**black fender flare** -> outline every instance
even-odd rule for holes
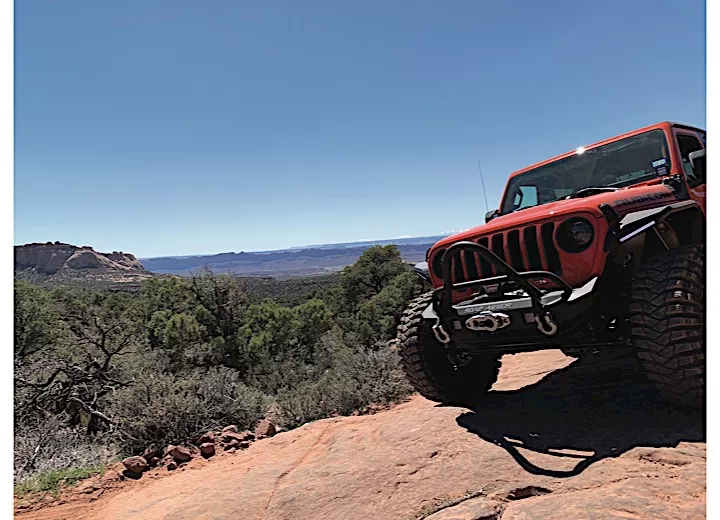
[[[704,238],[704,215],[699,204],[693,200],[683,200],[669,204],[627,213],[620,218],[611,206],[603,204],[600,208],[610,225],[610,231],[606,237],[605,246],[606,251],[622,256],[626,253],[632,253],[634,257],[639,258],[643,257],[648,243],[648,237],[652,235],[655,241],[659,242],[663,248],[670,249],[684,245],[701,242]]]

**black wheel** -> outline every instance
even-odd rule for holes
[[[633,283],[631,292],[630,321],[633,345],[643,370],[661,398],[674,404],[701,408],[704,403],[705,369],[704,309],[704,245],[692,245],[658,253],[649,258],[641,267]]]
[[[500,354],[475,355],[471,361],[466,365],[454,370],[445,353],[443,345],[436,339],[432,330],[432,324],[423,319],[421,314],[430,302],[432,293],[426,293],[413,301],[403,314],[398,330],[398,343],[404,371],[409,381],[423,397],[437,402],[456,404],[472,404],[492,387],[497,378],[500,367]]]

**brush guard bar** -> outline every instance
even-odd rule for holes
[[[427,318],[434,318],[436,322],[433,330],[438,341],[446,345],[451,344],[450,325],[452,320],[462,316],[477,315],[465,321],[470,330],[483,330],[490,332],[503,328],[506,315],[493,311],[500,310],[518,310],[523,309],[534,314],[538,330],[545,336],[552,336],[559,330],[548,308],[562,303],[571,302],[591,292],[595,285],[596,277],[579,289],[574,289],[556,274],[546,271],[533,271],[519,272],[512,267],[488,248],[475,242],[461,241],[450,246],[445,252],[443,260],[443,276],[444,286],[434,292],[431,305],[423,315]],[[460,254],[464,251],[470,251],[477,254],[492,265],[499,274],[492,277],[468,281],[453,283],[452,272],[456,264],[461,262]],[[453,291],[498,284],[498,292],[501,296],[506,294],[500,288],[506,282],[514,282],[525,294],[521,296],[515,296],[505,301],[478,301],[476,296],[471,303],[463,302],[453,304]],[[533,280],[547,280],[556,284],[557,289],[542,291],[532,284]]]

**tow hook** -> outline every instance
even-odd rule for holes
[[[432,328],[436,338],[439,342],[446,345],[446,344],[450,343],[451,339],[449,335],[445,330],[439,319],[438,319],[436,323]]]
[[[558,328],[551,315],[549,312],[546,312],[541,315],[543,316],[536,315],[535,318],[539,332],[547,336],[554,336],[557,332]]]
[[[475,331],[479,331],[494,332],[509,325],[511,320],[508,315],[501,313],[497,313],[490,311],[485,311],[468,319],[467,318],[465,324],[468,329]]]

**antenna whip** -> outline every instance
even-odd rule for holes
[[[485,206],[486,206],[485,211],[488,212],[489,210],[489,206],[485,186],[483,173],[481,165],[480,158],[478,158],[477,161],[479,171],[480,175],[482,190],[484,198]]]

